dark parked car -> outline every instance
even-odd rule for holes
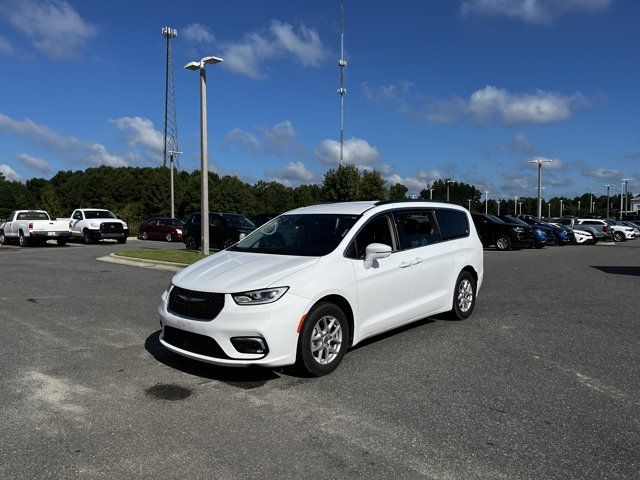
[[[250,218],[250,219],[255,226],[259,227],[264,224],[276,217],[280,215],[283,212],[273,212],[271,213],[264,213],[256,215]]]
[[[219,249],[224,249],[234,244],[246,235],[252,232],[256,228],[254,224],[244,216],[240,214],[209,212],[209,244],[210,248]],[[201,246],[201,219],[202,215],[198,212],[191,215],[184,226],[183,239],[187,249],[198,250]]]
[[[538,219],[530,215],[520,215],[517,217],[532,226],[544,227],[551,230],[552,234],[556,242],[555,244],[561,246],[569,244],[575,244],[576,242],[575,236],[570,228],[563,226],[557,226]]]
[[[493,215],[474,213],[472,217],[481,240],[485,247],[495,245],[498,250],[507,250],[516,249],[524,247],[532,247],[534,242],[533,233],[531,228],[527,228],[520,224],[506,223],[499,218]]]
[[[547,229],[543,227],[535,226],[536,227],[530,226],[524,221],[512,216],[508,215],[499,215],[498,218],[507,223],[519,224],[523,226],[531,229],[533,234],[534,242],[533,246],[538,249],[544,248],[548,241],[548,235],[554,236],[550,229]],[[555,236],[552,243],[555,245]]]
[[[152,218],[140,225],[140,230],[139,237],[144,240],[152,239],[159,240],[164,240],[168,242],[177,241],[181,241],[183,233],[184,223],[182,220],[171,218]]]

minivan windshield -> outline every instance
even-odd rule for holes
[[[222,216],[226,222],[227,226],[234,228],[255,228],[255,226],[252,222],[242,215],[238,214],[231,214],[224,213]]]
[[[88,211],[84,211],[85,218],[88,219],[99,219],[106,218],[113,219],[117,218],[114,214],[109,211],[101,210],[86,210]]]
[[[328,214],[291,214],[278,217],[260,227],[254,232],[228,250],[232,251],[301,256],[323,256],[334,250],[360,217],[356,215]]]

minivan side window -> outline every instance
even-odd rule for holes
[[[191,218],[191,223],[195,225],[200,225],[201,223],[201,214],[194,214]]]
[[[462,211],[450,209],[436,209],[435,213],[443,240],[449,240],[466,237],[469,235],[470,229],[467,214]],[[485,224],[487,220],[483,217],[478,217],[483,219]]]
[[[395,243],[391,221],[388,215],[384,214],[369,221],[358,233],[347,250],[346,255],[351,258],[365,259],[366,247],[373,243],[380,243],[390,246],[393,250],[397,249]]]
[[[441,238],[435,219],[431,211],[424,209],[416,209],[412,210],[404,210],[394,211],[394,215],[402,249],[409,249],[416,248],[439,242]]]

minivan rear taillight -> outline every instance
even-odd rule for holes
[[[33,228],[33,224],[31,221],[28,226],[29,230],[32,230]]]
[[[604,233],[607,233],[609,231],[609,227],[608,225],[604,225],[603,230]]]

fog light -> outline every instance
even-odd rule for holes
[[[230,340],[232,344],[237,351],[241,353],[250,354],[259,354],[264,355],[268,353],[268,349],[266,343],[264,339],[259,337],[235,337]]]

